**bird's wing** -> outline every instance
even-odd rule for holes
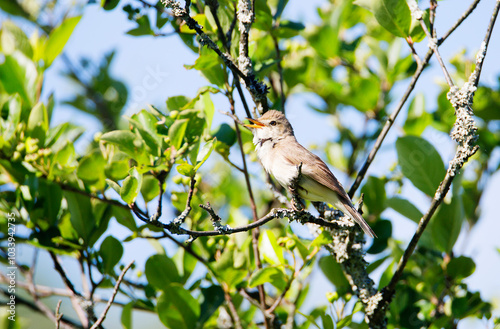
[[[337,193],[340,200],[344,203],[352,205],[352,203],[349,197],[340,183],[329,169],[327,165],[317,156],[305,148],[301,145],[298,142],[293,154],[285,154],[285,160],[297,167],[302,162],[301,174],[314,180]]]
[[[286,161],[295,166],[302,164],[301,170],[301,174],[314,180],[337,193],[336,194],[341,204],[334,205],[345,213],[347,211],[352,219],[359,224],[365,233],[372,237],[377,236],[359,213],[354,207],[351,200],[340,183],[329,169],[327,165],[317,156],[306,149],[298,143],[294,150],[293,155],[287,154],[285,156]]]

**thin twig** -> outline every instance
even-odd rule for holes
[[[55,181],[50,181],[60,186],[62,190],[64,190],[74,192],[88,197],[92,199],[98,200],[104,203],[110,204],[121,208],[129,210],[129,206],[118,201],[113,199],[108,199],[104,197],[100,197],[96,195],[82,190],[67,184]]]
[[[166,174],[162,174],[158,177],[157,177],[159,188],[159,194],[157,207],[156,211],[151,220],[153,221],[157,221],[160,217],[162,213],[162,204],[164,189],[163,185],[164,185]]]
[[[118,278],[116,283],[112,294],[105,308],[101,314],[98,320],[94,323],[90,329],[95,329],[99,327],[101,325],[105,318],[119,290],[119,287],[126,273],[132,265],[133,265],[134,261],[132,261],[125,267]]]
[[[409,46],[411,50],[412,55],[416,62],[418,67],[419,67],[422,65],[422,61],[415,49],[414,46],[413,39],[412,41],[411,37],[407,37],[409,38],[406,38],[407,43]]]
[[[57,271],[63,280],[67,288],[75,295],[79,297],[83,297],[81,293],[77,291],[72,283],[69,279],[56,256],[53,251],[49,251],[49,253],[53,261],[55,270]]]
[[[59,329],[60,327],[60,322],[63,316],[63,315],[64,314],[60,313],[60,309],[62,302],[62,300],[59,300],[56,307],[55,316],[55,329]]]
[[[209,7],[217,27],[217,32],[218,36],[224,47],[225,52],[230,54],[230,38],[231,34],[228,30],[228,36],[225,35],[217,13],[218,3],[217,1],[208,1],[207,3]],[[246,113],[248,117],[251,117],[250,111],[244,95],[242,89],[241,84],[236,73],[232,70],[234,77],[234,83],[237,89]],[[236,22],[236,13],[233,23],[234,25]]]
[[[492,32],[499,12],[500,6],[500,1],[497,0],[496,6],[495,6],[493,14],[490,20],[484,40],[482,44],[479,52],[476,59],[476,66],[473,77],[472,85],[477,88],[484,61],[484,58],[486,54],[487,48],[489,44]]]
[[[478,4],[481,0],[475,0],[469,7],[461,16],[449,30],[440,38],[438,40],[437,44],[440,45],[454,32],[456,28],[461,25],[461,24],[474,10]]]
[[[224,291],[224,295],[226,302],[228,306],[230,316],[234,325],[234,328],[238,329],[242,329],[243,328],[241,322],[241,320],[239,316],[236,308],[234,304],[228,288],[226,283],[223,282],[222,286]]]
[[[3,289],[0,289],[0,292],[5,295],[5,296],[10,298],[12,296],[16,297],[15,298],[16,304],[23,305],[29,308],[30,310],[41,313],[45,315],[46,315],[44,310],[40,309],[37,304],[28,300],[23,298],[23,297],[18,295],[14,295]],[[67,318],[63,316],[60,321],[60,327],[64,329],[83,329],[83,327],[70,319]]]
[[[220,113],[224,115],[228,116],[233,119],[237,124],[238,122],[238,124],[243,126],[244,124],[244,122],[239,119],[236,115],[230,112],[226,111],[226,112],[219,110]]]
[[[439,63],[444,75],[447,82],[451,89],[454,85],[453,81],[440,54],[437,43],[437,40],[434,39],[428,29],[422,17],[419,20],[421,26],[429,40],[429,48],[432,49]]]
[[[436,10],[438,5],[437,2],[437,0],[430,0],[429,17],[429,26],[433,39],[436,35],[434,26],[435,22]]]
[[[284,90],[284,83],[283,72],[282,63],[281,65],[282,60],[281,53],[279,45],[278,40],[274,35],[273,37],[274,45],[276,53],[277,67],[277,69],[279,76],[280,100],[281,110],[284,114],[285,112],[285,104],[286,100]],[[279,29],[279,26],[275,27]]]
[[[348,195],[352,198],[354,194],[359,187],[369,167],[373,161],[384,140],[396,119],[410,95],[414,88],[420,76],[424,69],[427,65],[432,55],[432,51],[430,49],[413,75],[411,80],[405,92],[399,102],[396,108],[387,120],[374,145],[361,169],[360,169],[356,178],[349,191]]]
[[[33,301],[34,307],[42,313],[53,322],[55,323],[56,321],[56,317],[50,308],[42,302],[40,301],[36,292],[36,286],[34,282],[32,273],[29,273],[32,271],[24,271],[25,276],[29,287],[28,291],[33,299]],[[72,326],[66,323],[61,323],[62,328],[72,328]],[[19,265],[18,268],[20,268]]]

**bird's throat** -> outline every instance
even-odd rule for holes
[[[258,144],[261,148],[262,147],[264,143],[271,141],[272,143],[272,138],[270,137],[266,138],[263,138],[259,139]]]

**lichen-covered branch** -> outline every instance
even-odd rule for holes
[[[349,190],[348,195],[352,198],[354,194],[359,187],[384,140],[400,112],[414,88],[416,83],[432,56],[433,52],[429,50],[417,68],[406,90],[396,108],[387,120],[374,145],[363,165],[359,171],[357,177]],[[467,10],[462,15],[457,21],[442,37],[437,40],[437,45],[440,46],[451,34],[472,12],[476,7],[480,0],[475,0]]]
[[[482,44],[476,60],[476,69],[470,76],[468,80],[460,90],[453,85],[447,95],[450,102],[455,109],[456,120],[450,135],[453,140],[457,143],[457,149],[455,155],[449,164],[445,177],[438,188],[432,200],[431,205],[426,213],[421,219],[415,233],[398,264],[397,268],[390,282],[383,290],[383,298],[376,308],[375,313],[376,318],[380,321],[385,316],[385,312],[395,292],[396,285],[403,273],[405,267],[409,259],[413,253],[419,240],[433,215],[444,199],[451,186],[453,180],[470,157],[474,155],[478,149],[476,143],[477,137],[477,129],[474,122],[472,106],[474,94],[477,88],[478,78],[488,46],[490,35],[500,8],[500,1],[497,1],[485,39]]]
[[[182,7],[178,1],[170,0],[162,0],[162,2],[166,7],[171,9],[174,16],[183,20],[189,28],[195,31],[199,37],[199,41],[202,46],[205,45],[212,49],[223,61],[226,66],[240,78],[243,80],[248,91],[249,91],[257,106],[262,106],[265,112],[268,108],[267,103],[267,93],[268,89],[265,84],[256,80],[254,75],[248,72],[246,73],[242,72],[234,62],[230,54],[221,51],[221,50],[213,40],[203,31],[203,27],[195,20],[191,17],[187,11]]]

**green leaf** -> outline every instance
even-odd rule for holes
[[[190,292],[185,289],[179,284],[172,284],[165,289],[158,299],[157,304],[157,312],[162,323],[168,328],[183,329],[192,329],[196,327],[196,323],[200,315],[200,306],[194,297],[191,296]]]
[[[101,7],[104,9],[108,11],[112,10],[118,5],[120,0],[101,0]]]
[[[420,190],[430,196],[434,196],[435,192],[446,173],[443,162],[439,154],[433,146],[423,138],[412,136],[399,137],[396,144],[399,163],[403,174]]]
[[[299,22],[295,22],[287,20],[281,20],[279,23],[279,28],[274,30],[273,31],[273,32],[277,32],[277,37],[282,38],[291,38],[296,36],[300,34],[299,33],[305,29],[305,25]]]
[[[337,322],[336,328],[338,329],[350,326],[352,322],[352,314],[351,314],[344,317]]]
[[[200,103],[202,104],[202,109],[205,115],[205,116],[207,123],[207,127],[210,131],[211,127],[212,121],[214,115],[215,109],[214,105],[211,99],[210,94],[209,92],[206,92],[201,95],[200,100],[197,104]]]
[[[145,270],[146,276],[148,283],[157,289],[165,291],[169,288],[171,284],[177,282],[182,282],[174,262],[170,258],[165,255],[157,254],[152,256],[146,261]]]
[[[18,50],[22,52],[26,57],[31,58],[33,57],[33,50],[28,38],[21,28],[13,22],[9,20],[5,20],[2,24],[1,42],[0,47],[5,55],[9,55]]]
[[[4,56],[3,62],[0,62],[0,84],[7,93],[11,95],[18,93],[21,97],[23,101],[23,106],[30,107],[35,103],[36,89],[37,91],[36,84],[38,80],[38,73],[35,64],[23,54],[20,52],[15,52],[11,55]]]
[[[334,326],[333,321],[330,315],[328,314],[323,314],[321,315],[322,323],[322,328],[325,329],[334,329]]]
[[[114,190],[119,194],[120,194],[121,190],[121,188],[119,184],[114,181],[110,180],[111,179],[106,179],[106,183]]]
[[[408,6],[405,0],[354,0],[355,4],[365,8],[374,14],[375,17],[379,24],[394,35],[402,38],[409,36],[411,21],[411,14]]]
[[[129,302],[129,303],[122,307],[121,319],[121,323],[124,329],[132,329],[132,313],[134,306],[134,302]]]
[[[167,100],[166,105],[167,103],[167,108],[171,111],[175,111],[182,110],[185,105],[189,103],[191,99],[185,96],[179,95],[181,96],[177,96],[169,97]]]
[[[223,66],[221,61],[217,54],[209,49],[204,47],[200,49],[200,54],[194,65],[184,65],[188,69],[195,69],[200,71],[210,83],[214,84],[218,86],[223,86],[227,78],[227,73]]]
[[[147,15],[143,15],[138,18],[134,20],[138,23],[138,27],[132,29],[127,32],[127,34],[134,36],[153,35],[154,35],[154,31],[151,28],[151,26],[149,18]]]
[[[250,288],[256,287],[265,283],[270,283],[281,291],[285,289],[287,283],[287,279],[285,275],[282,271],[275,267],[266,267],[253,272],[250,277],[248,284]]]
[[[129,229],[134,232],[137,231],[137,225],[134,218],[129,209],[125,209],[121,207],[115,206],[113,208],[113,215],[119,224],[123,225]]]
[[[208,320],[223,303],[225,300],[224,293],[223,289],[219,286],[215,285],[212,285],[207,288],[201,288],[201,292],[203,296],[203,301],[200,307],[200,318],[198,319],[198,323],[197,328],[203,328],[203,324]]]
[[[143,109],[140,113],[134,115],[130,118],[126,117],[131,124],[137,131],[144,141],[149,150],[149,154],[150,153],[158,157],[160,152],[161,139],[159,135],[157,134],[155,124],[156,126],[157,119],[153,115]]]
[[[419,42],[425,39],[426,35],[421,25],[419,20],[415,19],[412,15],[411,19],[411,23],[409,33],[411,37],[413,42]],[[429,17],[430,9],[427,9],[423,11],[423,20],[428,29],[430,28],[430,21]]]
[[[88,197],[75,192],[68,191],[64,191],[63,193],[68,205],[69,213],[70,211],[71,216],[70,220],[73,227],[77,233],[84,241],[88,243],[89,238],[96,226],[96,219],[92,212],[92,208],[90,200]]]
[[[392,235],[392,225],[391,221],[381,219],[375,222],[372,226],[373,230],[377,233],[378,238],[374,239],[372,244],[366,253],[375,254],[380,253],[386,249],[388,245],[388,240]]]
[[[425,101],[425,97],[423,93],[418,93],[413,99],[410,104],[408,111],[408,116],[404,126],[404,130],[406,134],[411,135],[420,136],[428,126],[430,126],[432,122],[432,115],[425,110],[426,106]]]
[[[184,283],[190,278],[198,262],[195,258],[184,249],[179,247],[172,259],[176,265],[178,271],[181,278],[181,282]]]
[[[417,223],[419,222],[423,215],[421,211],[414,205],[409,201],[405,199],[398,197],[393,197],[386,200],[386,205],[399,213],[404,216]]]
[[[103,134],[100,139],[107,142],[117,145],[119,149],[127,154],[139,163],[143,163],[148,161],[148,158],[144,151],[144,144],[142,140],[137,137],[134,133],[128,130],[116,130]]]
[[[460,280],[468,277],[474,273],[475,269],[475,263],[471,258],[463,256],[458,256],[460,257],[452,258],[446,267],[446,272],[449,277],[453,280]]]
[[[379,216],[385,208],[385,201],[386,197],[385,186],[385,182],[383,179],[372,176],[370,176],[361,191],[364,195],[364,203],[368,208],[371,215]]]
[[[37,103],[33,108],[30,113],[28,120],[26,131],[28,136],[39,139],[42,146],[46,138],[45,137],[49,125],[47,113],[45,106],[41,103]]]
[[[195,171],[198,171],[201,166],[207,160],[214,149],[216,144],[216,140],[215,138],[205,144],[204,145],[201,150],[198,154],[196,161],[196,164],[194,168]]]
[[[176,168],[178,172],[182,175],[189,177],[193,177],[194,176],[196,172],[194,166],[186,162],[179,164]]]
[[[77,171],[77,176],[81,179],[88,182],[96,181],[100,179],[104,180],[104,166],[106,165],[106,161],[103,156],[101,152],[98,150],[84,157],[80,160],[79,165]]]
[[[279,246],[273,232],[270,230],[266,230],[260,235],[259,244],[259,248],[261,252],[261,256],[265,259],[264,260],[271,264],[278,265],[287,264],[283,256],[283,248]]]
[[[255,11],[255,15],[260,18],[254,22],[252,27],[264,31],[268,32],[272,30],[273,17],[270,9],[268,1],[264,0],[254,0]]]
[[[0,0],[0,9],[9,14],[22,17],[29,20],[31,19],[29,13],[25,11],[23,7],[16,1],[6,0]]]
[[[69,18],[64,21],[50,33],[46,46],[44,54],[44,59],[46,67],[50,66],[56,57],[61,53],[63,49],[81,18],[81,16],[77,16],[75,17]]]
[[[141,194],[143,198],[146,203],[149,202],[158,196],[160,192],[159,182],[158,181],[154,176],[150,175],[145,175],[143,178],[141,189]]]
[[[237,139],[236,133],[232,127],[226,123],[223,123],[218,127],[216,131],[211,134],[216,138],[218,142],[222,142],[229,146],[232,146],[236,141],[236,137]]]
[[[181,146],[189,123],[188,119],[179,119],[181,120],[176,120],[173,124],[169,129],[169,132],[168,132],[171,143],[172,147],[173,145],[177,151]]]
[[[116,160],[115,162],[114,158],[111,163],[106,163],[104,170],[105,176],[108,177],[113,180],[118,181],[123,179],[127,177],[129,169],[129,165],[127,157],[126,157],[122,160]],[[124,152],[122,154],[126,156]]]
[[[328,280],[335,286],[338,293],[342,296],[351,291],[351,287],[340,266],[332,256],[325,256],[320,259],[318,264],[321,269]]]
[[[451,305],[451,309],[453,316],[458,319],[462,319],[475,313],[475,312],[486,304],[482,300],[479,292],[474,293],[467,291],[466,295],[462,297],[456,297],[452,299]]]
[[[458,196],[454,196],[449,204],[443,202],[434,215],[429,226],[433,240],[437,248],[441,251],[448,253],[452,250],[460,233],[463,221],[465,216],[462,198]]]
[[[327,244],[332,243],[333,241],[332,235],[327,231],[322,231],[321,234],[320,234],[311,242],[310,247],[322,247]]]
[[[129,170],[129,175],[124,181],[122,186],[120,190],[120,195],[124,201],[128,204],[130,204],[134,202],[140,191],[142,184],[142,175],[138,172],[136,167],[134,167]]]
[[[103,263],[103,269],[106,274],[114,275],[114,268],[120,260],[123,254],[123,247],[120,241],[119,241],[111,235],[105,238],[100,247],[99,253],[102,259]]]

